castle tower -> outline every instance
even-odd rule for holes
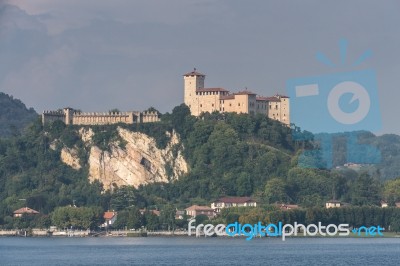
[[[204,87],[204,85],[205,75],[198,72],[197,71],[195,67],[193,71],[183,75],[184,77],[184,102],[190,109],[192,114],[195,115],[200,111],[196,110],[198,109],[198,98],[196,94],[196,90],[205,88]]]
[[[63,109],[65,116],[65,124],[68,125],[72,125],[73,123],[73,116],[74,110],[72,108],[68,107],[67,107]]]
[[[276,94],[278,95],[274,96],[280,100],[279,120],[278,118],[278,120],[287,125],[290,125],[290,98],[287,96]]]

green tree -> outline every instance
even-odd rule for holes
[[[281,178],[273,178],[268,181],[265,186],[264,196],[266,203],[271,204],[276,202],[287,203],[289,202],[289,197],[287,194],[287,185],[285,181]]]

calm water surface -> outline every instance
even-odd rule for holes
[[[359,239],[349,238],[290,238],[285,241],[276,238],[247,240],[236,238],[229,238],[149,237],[147,238],[0,238],[0,265],[151,265],[280,265],[284,266],[289,265],[400,265],[400,239],[394,238],[363,238]]]

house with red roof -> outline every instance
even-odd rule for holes
[[[13,212],[13,216],[16,217],[22,217],[24,215],[35,215],[40,214],[39,212],[33,209],[26,207],[22,207],[24,208],[21,208]]]
[[[185,209],[188,216],[195,217],[199,215],[205,215],[209,218],[213,218],[216,215],[213,209],[207,206],[205,206],[193,205]]]
[[[108,212],[104,212],[103,217],[105,221],[103,225],[103,227],[105,227],[112,226],[115,222],[117,219],[117,212],[113,211],[106,211]]]

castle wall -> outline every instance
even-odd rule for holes
[[[74,111],[72,108],[65,108],[64,112],[54,111],[47,111],[43,112],[42,117],[42,124],[49,123],[59,120],[63,121],[67,125],[105,125],[121,123],[129,124],[142,123],[156,122],[161,121],[157,112],[113,112],[115,113],[106,112],[102,113],[98,112],[90,112],[86,113]]]
[[[42,114],[42,124],[49,123],[51,123],[58,120],[65,122],[65,115],[63,112],[57,111],[44,111]]]
[[[269,101],[268,106],[269,104],[268,113],[268,117],[272,119],[277,120],[287,125],[290,125],[290,99],[287,97],[279,95],[277,95],[276,98],[278,100]]]
[[[160,120],[159,116],[157,112],[153,111],[154,112],[145,112],[141,113],[141,123],[145,123],[156,122],[160,121]]]
[[[199,115],[203,112],[207,112],[211,113],[215,111],[219,111],[220,107],[220,92],[218,91],[199,91],[201,92],[196,92],[197,104],[196,102],[194,103],[198,110],[197,113]]]
[[[136,122],[137,122],[136,116],[134,116],[133,112],[122,112],[120,113],[75,113],[73,114],[72,123],[74,125],[103,125],[121,123],[132,124]]]
[[[256,113],[267,115],[268,115],[268,101],[266,100],[256,100]]]

